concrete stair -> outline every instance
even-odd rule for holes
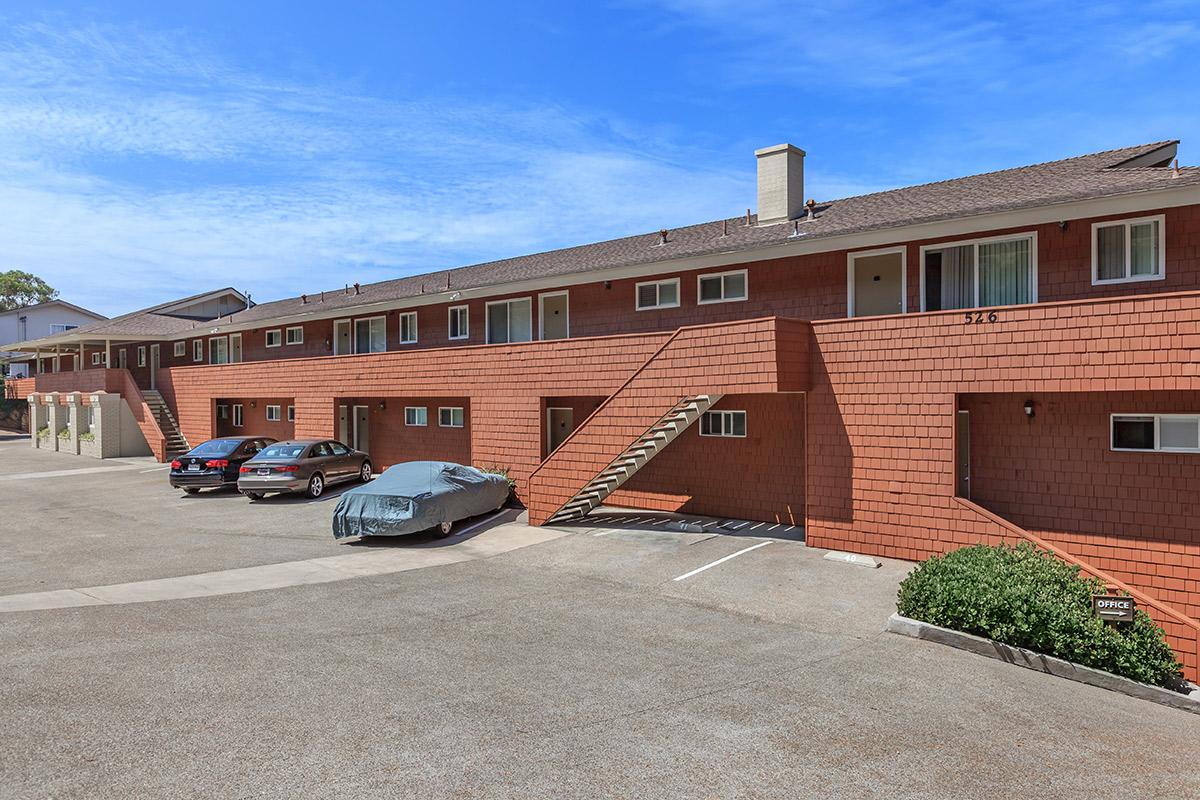
[[[189,451],[191,447],[183,435],[169,407],[160,393],[154,390],[142,390],[143,400],[150,409],[165,437],[165,449],[166,459],[170,460]]]
[[[603,503],[605,499],[625,483],[720,399],[721,394],[686,396],[631,444],[548,519],[547,523],[564,522],[581,518]]]

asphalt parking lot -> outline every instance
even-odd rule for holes
[[[1194,765],[1200,717],[881,631],[908,563],[888,562],[876,571],[827,561],[800,542],[768,535],[677,532],[650,524],[599,520],[553,530],[531,529],[506,517],[445,541],[422,537],[374,547],[335,545],[328,530],[336,493],[319,501],[288,499],[252,504],[231,493],[185,497],[166,485],[166,473],[150,462],[100,462],[35,452],[22,440],[0,442],[0,610],[5,597],[209,575],[256,575],[284,564],[332,564],[317,579],[251,592],[217,580],[212,595],[144,602],[118,592],[99,605],[0,612],[0,796],[7,798],[146,797],[701,798],[890,797],[972,798],[1008,794],[1054,797],[1200,797],[1200,775]]]

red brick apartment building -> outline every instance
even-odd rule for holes
[[[1032,540],[1134,595],[1164,627],[1193,680],[1200,673],[1200,168],[1177,167],[1175,142],[1163,142],[841,200],[804,202],[802,151],[786,145],[758,150],[758,214],[255,305],[230,288],[209,292],[2,349],[28,353],[36,376],[9,384],[9,396],[103,390],[123,396],[158,457],[212,436],[241,431],[276,436],[335,436],[370,452],[378,468],[403,460],[433,458],[509,468],[534,524],[585,514],[600,503],[802,524],[811,545],[916,560],[968,543]]]

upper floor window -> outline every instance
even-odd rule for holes
[[[228,363],[228,341],[226,337],[215,338],[209,339],[209,364],[223,364]]]
[[[182,341],[176,341],[173,346],[173,355],[177,358],[185,357],[186,353],[186,342]]]
[[[51,334],[63,333],[76,328],[79,326],[72,324],[55,324],[51,323],[49,327]]]
[[[139,346],[137,349],[137,367],[145,367],[147,362],[146,359],[146,346]]]
[[[448,338],[451,340],[461,340],[469,338],[469,307],[465,305],[450,307],[448,313]]]
[[[1036,254],[1037,242],[1035,233],[922,247],[922,309],[931,311],[1032,303],[1037,301]]]
[[[1097,223],[1092,225],[1092,284],[1117,283],[1161,279],[1165,277],[1165,254],[1163,245],[1164,216]]]
[[[304,340],[304,328],[301,326],[295,326],[286,328],[286,344],[291,345],[296,345],[303,344]]]
[[[487,306],[486,325],[486,343],[528,342],[532,340],[532,306],[530,297],[510,300],[489,302]]]
[[[665,280],[637,283],[635,289],[635,309],[639,311],[652,309],[671,308],[679,306],[679,278],[673,278]]]
[[[418,339],[417,322],[417,312],[413,311],[400,314],[400,343],[405,344],[416,343]]]
[[[354,353],[370,353],[385,352],[387,348],[386,343],[386,322],[384,316],[354,320],[355,340]]]
[[[1151,414],[1137,415],[1115,414],[1110,417],[1111,431],[1111,449],[1116,450],[1133,451],[1200,452],[1200,414]]]
[[[731,272],[709,275],[701,275],[698,279],[698,304],[740,301],[747,299],[747,270],[739,270]]]
[[[100,366],[102,362],[102,356],[103,354],[99,352],[94,352],[92,356],[91,362],[93,366]]]
[[[127,351],[124,349],[120,349],[118,352],[118,364],[119,368],[123,369],[127,369]]]
[[[269,348],[277,347],[281,346],[282,340],[282,333],[280,329],[274,329],[265,331],[265,346]]]
[[[202,362],[204,349],[203,340],[199,339],[193,341],[193,362]]]

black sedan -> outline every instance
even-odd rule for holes
[[[241,465],[277,440],[266,437],[235,436],[219,438],[204,442],[183,455],[172,461],[169,479],[171,487],[182,488],[187,494],[194,494],[202,488],[218,488],[237,485]]]

